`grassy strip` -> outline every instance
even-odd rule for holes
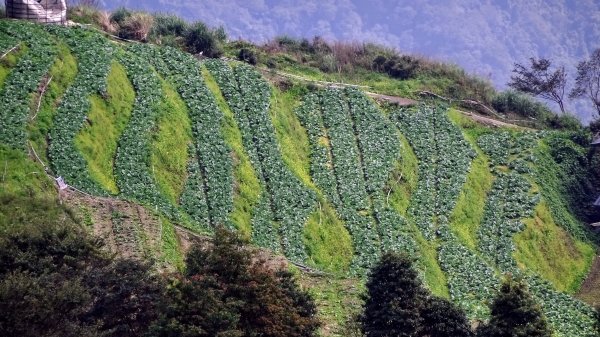
[[[106,190],[113,194],[118,194],[118,190],[114,174],[114,159],[117,149],[117,142],[130,119],[135,97],[135,93],[124,69],[119,63],[113,61],[107,79],[107,93],[105,97],[95,94],[90,97],[91,108],[87,116],[87,123],[75,138],[75,146],[87,162],[89,175]]]
[[[456,205],[450,217],[450,227],[462,243],[472,250],[477,250],[477,232],[484,215],[484,208],[488,193],[491,189],[494,178],[489,169],[489,163],[485,155],[479,153],[472,163],[471,168],[464,186],[460,194]]]
[[[304,86],[296,85],[291,88],[283,92],[275,86],[273,89],[273,94],[271,97],[271,105],[270,112],[271,118],[282,155],[284,161],[292,172],[306,185],[316,190],[317,188],[313,182],[310,174],[309,143],[307,132],[302,126],[294,111],[297,106],[301,96],[305,93],[306,89]]]
[[[312,213],[307,222],[304,232],[304,240],[309,258],[308,262],[325,271],[341,275],[345,274],[349,271],[353,256],[352,239],[343,222],[339,218],[330,204],[320,198],[320,207]]]
[[[152,137],[150,160],[152,172],[160,190],[173,204],[177,204],[177,201],[183,190],[187,175],[188,150],[191,142],[191,127],[187,107],[181,98],[170,84],[163,80],[162,85],[163,96],[159,108],[161,114],[157,122],[157,129]]]
[[[408,141],[404,135],[399,134],[400,150],[400,159],[396,163],[394,170],[392,171],[391,178],[388,182],[388,193],[387,200],[392,207],[402,215],[406,217],[412,194],[417,187],[418,179],[418,160]]]
[[[162,244],[161,247],[163,262],[171,266],[175,266],[178,270],[183,270],[184,266],[184,258],[180,248],[179,242],[177,236],[176,231],[173,225],[166,217],[160,216],[161,232],[161,240]]]
[[[251,238],[252,228],[252,212],[254,208],[258,203],[260,198],[261,188],[260,182],[253,167],[249,157],[244,148],[241,132],[235,120],[234,115],[227,103],[219,87],[214,78],[206,68],[202,66],[202,74],[208,88],[212,93],[216,100],[218,106],[224,114],[222,129],[223,136],[226,142],[232,149],[234,158],[233,163],[233,170],[235,183],[233,199],[233,209],[230,215],[230,219],[245,238]]]
[[[592,244],[573,239],[563,228],[556,224],[552,217],[549,207],[546,202],[541,202],[535,209],[535,217],[524,220],[526,226],[525,230],[514,237],[516,248],[514,255],[520,268],[536,272],[552,283],[557,290],[564,292],[573,293],[577,291],[588,271],[595,255],[595,250]]]

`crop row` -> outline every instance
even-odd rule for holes
[[[554,290],[551,284],[537,276],[525,276],[525,278],[529,285],[530,290],[541,305],[544,312],[552,328],[558,337],[569,337],[573,336],[582,337],[590,337],[597,336],[596,323],[597,325],[597,314],[590,306],[567,294]]]
[[[161,84],[157,75],[147,61],[130,53],[119,53],[118,60],[122,63],[135,90],[136,95],[130,121],[119,140],[115,161],[115,173],[118,186],[123,196],[148,204],[172,219],[179,219],[179,211],[165,199],[159,190],[149,168],[149,159],[151,139],[151,132],[155,128],[157,119],[159,115],[159,105],[162,95]]]
[[[489,156],[492,167],[497,169],[498,166],[504,166],[513,169],[519,173],[529,173],[532,171],[531,166],[535,161],[534,150],[537,144],[538,134],[531,132],[526,132],[518,135],[514,135],[506,131],[485,134],[479,137],[477,141],[481,149]]]
[[[304,225],[316,202],[316,196],[300,182],[286,166],[282,158],[275,136],[275,131],[269,113],[271,91],[268,84],[255,69],[247,65],[239,65],[232,69],[222,61],[213,60],[205,64],[218,83],[233,112],[242,134],[242,138],[251,160],[270,198],[271,212],[273,219],[253,219],[253,226],[268,226],[270,220],[276,221],[279,225],[279,232],[283,249],[287,257],[296,261],[304,261],[307,257],[303,241],[303,233]],[[253,236],[256,242],[264,242],[265,238],[257,237],[272,230],[253,230]],[[268,212],[259,212],[258,214],[269,215]]]
[[[479,249],[489,261],[503,271],[507,271],[517,266],[511,254],[514,250],[513,235],[525,229],[521,219],[532,215],[534,206],[539,202],[539,195],[533,195],[529,193],[532,187],[528,180],[518,173],[511,172],[507,173],[499,173],[488,195],[484,212],[484,216],[478,231]]]
[[[450,231],[448,219],[455,205],[475,153],[463,137],[460,129],[451,123],[447,116],[445,107],[420,106],[417,111],[399,111],[395,113],[394,118],[412,146],[419,161],[419,180],[417,188],[412,197],[409,213],[427,240],[439,239],[438,259],[441,267],[447,275],[451,298],[464,308],[471,317],[482,318],[487,317],[488,309],[485,302],[493,297],[494,290],[499,282],[493,269],[479,256],[463,245]]]
[[[225,225],[228,221],[228,217],[233,205],[233,181],[231,151],[225,142],[221,129],[223,114],[217,105],[215,98],[207,87],[200,72],[200,64],[195,58],[188,54],[172,48],[164,48],[160,49],[141,45],[135,45],[131,49],[138,54],[153,55],[150,59],[160,74],[172,82],[183,99],[188,109],[191,120],[197,158],[201,171],[210,221],[213,226],[220,224]],[[192,212],[195,210],[185,207],[187,212]]]
[[[1,49],[12,48],[11,44],[21,41],[30,47],[26,54],[19,58],[17,65],[13,68],[0,91],[0,142],[15,148],[25,149],[27,136],[26,128],[30,112],[31,94],[35,92],[44,75],[48,72],[56,56],[57,51],[50,36],[37,25],[26,23],[18,23],[2,20],[0,24],[0,45]]]
[[[369,209],[368,196],[365,185],[364,176],[360,161],[360,155],[347,102],[342,91],[334,89],[327,89],[320,95],[321,101],[321,108],[324,127],[326,128],[329,139],[334,170],[337,181],[337,187],[340,199],[344,206],[350,209],[357,210]]]
[[[320,103],[322,99],[319,94],[309,93],[303,99],[302,105],[295,110],[296,114],[308,133],[310,149],[310,165],[311,175],[316,183],[324,192],[328,199],[334,206],[338,214],[343,221],[351,236],[353,242],[354,252],[352,267],[355,272],[361,272],[367,269],[375,263],[379,254],[379,243],[373,220],[366,216],[359,214],[356,210],[343,203],[338,192],[338,183],[334,171],[333,156],[327,131],[324,125]]]
[[[348,88],[345,91],[348,102],[350,114],[352,117],[359,150],[361,155],[367,192],[371,194],[381,191],[388,179],[399,152],[399,144],[394,125],[390,123],[371,101],[359,90],[355,88]]]
[[[438,258],[442,269],[446,272],[451,299],[459,304],[467,313],[471,318],[484,319],[489,316],[489,310],[486,303],[494,297],[499,280],[494,270],[484,260],[462,244],[458,240],[446,227],[442,227],[442,242],[438,254]]]
[[[386,205],[382,190],[398,153],[396,134],[392,124],[386,120],[378,109],[361,92],[354,89],[346,90],[327,89],[317,93],[308,93],[296,113],[307,131],[310,145],[311,174],[315,182],[324,192],[335,207],[338,214],[351,234],[355,253],[352,268],[354,272],[360,273],[371,267],[383,251],[406,251],[416,254],[416,245],[403,217]],[[369,190],[343,189],[343,185],[362,186],[370,186]],[[358,206],[356,200],[365,204]]]
[[[448,218],[454,208],[459,194],[465,181],[472,159],[476,154],[463,137],[461,131],[451,123],[446,114],[446,108],[422,106],[415,112],[399,110],[394,117],[398,126],[408,139],[419,160],[419,180],[417,189],[413,195],[409,212],[426,239],[431,240],[436,237],[436,230],[440,227],[440,223],[436,223],[435,218],[440,217]]]
[[[187,171],[187,178],[181,195],[179,199],[179,203],[184,211],[190,216],[191,220],[201,228],[205,230],[209,230],[211,229],[208,225],[210,223],[207,203],[204,186],[204,181],[197,156],[193,155],[188,162]],[[196,154],[195,146],[191,144],[188,153]]]
[[[67,43],[78,62],[78,72],[74,81],[65,93],[58,107],[49,136],[49,155],[54,172],[64,178],[66,182],[92,194],[106,194],[99,185],[89,175],[86,161],[76,148],[75,143],[75,137],[86,124],[87,114],[91,107],[89,96],[94,94],[105,95],[107,87],[107,79],[114,50],[109,41],[100,35],[78,28],[69,29],[62,27],[55,26],[49,27],[54,34],[62,39]]]

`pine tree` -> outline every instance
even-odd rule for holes
[[[426,302],[428,293],[421,284],[416,271],[412,266],[412,261],[408,256],[391,253],[386,253],[372,271],[367,284],[367,294],[365,300],[365,310],[360,319],[362,332],[368,337],[408,337],[419,336],[423,321],[421,314]]]
[[[521,280],[515,280],[509,276],[503,283],[497,296],[494,300],[490,307],[491,311],[491,318],[488,324],[482,326],[478,331],[478,336],[484,337],[550,337],[552,333],[542,312],[539,305],[535,301],[530,294],[525,283]]]
[[[428,300],[422,313],[423,323],[423,328],[422,335],[430,337],[468,337],[473,335],[469,322],[464,312],[451,302],[445,299],[436,297],[433,297]]]

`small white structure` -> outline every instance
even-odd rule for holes
[[[60,177],[56,178],[55,179],[58,185],[59,190],[64,190],[68,188],[68,185],[65,183],[63,178],[59,176]]]
[[[6,14],[7,18],[22,19],[43,23],[62,24],[67,24],[67,17],[66,15],[67,9],[65,0],[5,0]]]

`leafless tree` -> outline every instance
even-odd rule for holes
[[[596,109],[598,116],[596,117],[600,118],[600,48],[597,48],[592,54],[589,60],[580,61],[577,67],[577,76],[575,82],[575,86],[568,97],[573,98],[586,97],[590,99],[594,108]]]
[[[538,59],[530,58],[531,65],[529,67],[516,63],[513,72],[516,75],[511,76],[511,81],[507,84],[511,87],[519,91],[553,101],[559,105],[561,112],[565,113],[564,102],[563,100],[565,92],[566,80],[566,72],[563,65],[554,71],[550,70],[551,64],[550,60],[542,58]]]

